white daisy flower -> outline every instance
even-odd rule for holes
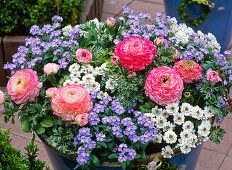
[[[162,109],[160,108],[157,107],[159,106],[155,106],[155,108],[152,108],[152,113],[156,116],[161,115],[162,111]]]
[[[81,73],[79,72],[72,72],[70,75],[70,76],[72,79],[81,77]]]
[[[198,144],[199,138],[198,140],[197,135],[193,134],[192,133],[191,140],[190,140],[193,148],[194,147],[195,149],[197,142]]]
[[[93,70],[88,70],[87,73],[89,74],[91,74],[95,76],[99,73],[95,70],[93,69],[92,69]]]
[[[103,68],[101,67],[96,67],[95,70],[97,73],[97,75],[104,75],[105,72]]]
[[[183,127],[182,125],[183,130],[187,130],[191,132],[194,130],[194,124],[190,121],[186,121],[185,123],[184,121]]]
[[[166,110],[162,110],[162,108],[160,108],[161,112],[161,115],[166,118],[170,117],[169,116],[169,114]]]
[[[73,26],[69,25],[67,26],[66,26],[62,29],[63,35],[68,36],[70,33],[72,29],[72,27]]]
[[[179,102],[175,102],[177,103],[173,103],[169,104],[165,107],[167,112],[170,114],[168,115],[173,115],[177,113],[178,113],[179,107]]]
[[[164,131],[167,131],[172,130],[172,132],[175,126],[174,124],[169,121],[167,122],[166,123],[164,129],[163,127]]]
[[[73,84],[80,85],[81,84],[81,80],[78,78],[73,78],[72,80]]]
[[[210,133],[210,131],[211,125],[209,121],[202,121],[201,125],[199,126],[198,127],[198,135],[202,137],[207,137]]]
[[[186,130],[183,130],[180,134],[180,136],[183,141],[187,141],[191,140],[192,135],[190,131]]]
[[[158,143],[162,143],[162,135],[163,134],[160,133],[156,134],[156,137],[155,142]]]
[[[211,107],[207,107],[207,105],[204,109],[206,115],[204,115],[208,118],[209,118],[213,117],[215,113],[213,109]]]
[[[177,113],[179,114],[175,114],[174,116],[174,120],[173,118],[175,124],[180,125],[182,125],[184,122],[185,118],[183,114]]]
[[[90,85],[92,89],[92,91],[100,91],[100,84],[97,82],[92,82]]]
[[[95,82],[95,78],[92,74],[88,74],[82,77],[82,81],[86,82],[84,83],[87,84],[92,84],[90,83]]]
[[[107,62],[106,62],[102,64],[101,67],[104,71],[108,71],[109,69],[107,66]]]
[[[94,70],[93,66],[92,66],[89,64],[85,64],[81,66],[81,72],[84,73],[88,73],[88,70]]]
[[[158,127],[157,128],[161,129],[159,128],[164,128],[166,124],[167,121],[166,118],[165,118],[162,116],[157,116],[154,120],[156,124],[154,124]]]
[[[105,88],[108,89],[113,90],[115,88],[116,84],[115,80],[111,79],[108,79],[106,82]]]
[[[181,108],[181,113],[182,113],[186,116],[190,116],[192,113],[193,106],[192,106],[188,103],[182,103]]]
[[[101,91],[97,94],[97,98],[101,100],[102,100],[109,95],[105,92]]]
[[[198,106],[194,106],[196,107],[193,107],[192,117],[197,119],[200,120],[203,118],[203,113],[202,109]]]
[[[180,148],[181,152],[185,154],[188,154],[191,150],[191,146],[187,143],[183,143]]]
[[[76,63],[72,64],[69,68],[69,72],[71,73],[76,72],[78,72],[80,68],[80,65]]]
[[[162,148],[162,152],[161,152],[164,158],[171,158],[173,153],[174,153],[171,147],[169,145],[164,148]]]
[[[163,138],[166,143],[170,143],[171,144],[176,142],[177,140],[177,136],[175,132],[171,130],[170,130],[166,132],[165,131]]]

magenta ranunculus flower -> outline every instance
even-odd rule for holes
[[[212,70],[212,69],[208,69],[210,70],[207,70],[207,74],[206,72],[207,78],[209,81],[217,83],[217,82],[221,81],[221,79],[219,75],[218,76],[218,72]]]
[[[24,69],[26,70],[17,71],[10,79],[7,84],[7,87],[8,95],[11,96],[11,100],[13,100],[16,104],[20,104],[25,103],[29,101],[34,101],[37,96],[38,96],[40,89],[42,86],[43,85],[41,81],[40,83],[38,80],[37,72],[32,70],[33,69]]]
[[[154,44],[157,46],[162,46],[164,43],[164,37],[156,37],[154,41]]]
[[[126,69],[132,71],[137,71],[142,70],[146,68],[146,66],[150,65],[154,58],[157,51],[152,42],[143,38],[137,37],[132,37],[124,39],[122,42],[120,42],[118,43],[114,51],[115,55],[119,57],[120,59],[120,64]]]
[[[173,68],[181,77],[183,79],[184,83],[192,83],[192,82],[201,78],[202,78],[203,74],[202,76],[202,70],[203,70],[201,66],[199,64],[192,60],[181,60],[177,62],[176,62],[173,67]]]
[[[52,87],[46,90],[46,96],[50,98],[52,98],[55,94],[57,90],[57,88],[53,87]]]
[[[164,66],[160,67],[157,67],[150,71],[145,81],[145,94],[150,97],[150,99],[159,105],[165,106],[165,105],[176,102],[177,101],[181,98],[184,87],[183,81],[179,75],[175,71],[168,67]]]
[[[83,126],[87,124],[88,122],[88,115],[86,112],[85,114],[81,114],[76,116],[75,121],[76,121],[78,125]]]
[[[59,69],[59,65],[55,63],[46,63],[48,64],[44,65],[44,69],[43,67],[44,72],[48,75],[55,74],[57,73]]]
[[[62,118],[62,120],[67,121],[71,121],[75,120],[76,116],[87,113],[91,110],[93,106],[90,95],[89,94],[86,88],[80,85],[79,85],[71,84],[73,85],[69,85],[58,88],[55,94],[52,98],[51,101],[51,105],[53,110],[53,114],[58,116]]]
[[[85,49],[80,48],[76,50],[76,57],[79,62],[88,63],[91,61],[92,61],[92,52],[86,49]]]

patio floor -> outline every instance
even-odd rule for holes
[[[196,169],[197,170],[232,170],[232,114],[228,114],[225,120],[222,125],[222,126],[227,132],[224,137],[223,141],[218,145],[208,141],[204,143]],[[163,0],[105,0],[103,10],[102,21],[109,17],[114,17],[121,16],[122,12],[122,7],[125,5],[129,6],[133,10],[151,14],[154,19],[158,11],[164,13],[164,7]],[[28,144],[30,139],[30,134],[23,133],[20,128],[20,124],[17,120],[13,126],[11,123],[6,124],[2,122],[1,126],[5,129],[11,128],[12,133],[11,134],[12,142],[13,146],[25,152],[24,147]],[[36,143],[41,150],[39,152],[39,159],[43,160],[47,162],[47,166],[52,167],[46,152],[41,141],[36,137]],[[4,122],[4,117],[0,113],[0,121]],[[4,87],[0,87],[0,89],[5,89]]]

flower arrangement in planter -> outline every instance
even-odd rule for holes
[[[117,19],[109,18],[103,23],[93,20],[75,27],[67,26],[59,29],[62,18],[58,16],[53,16],[53,24],[42,28],[33,26],[30,31],[35,37],[27,38],[25,46],[21,46],[13,57],[13,62],[5,64],[5,68],[11,70],[13,76],[8,80],[4,109],[5,121],[14,120],[14,115],[17,111],[23,131],[46,135],[50,144],[54,145],[63,155],[77,162],[77,167],[83,168],[100,166],[106,162],[119,162],[124,169],[133,167],[139,162],[149,162],[147,155],[151,154],[156,151],[148,148],[158,148],[164,158],[171,158],[177,148],[185,155],[198,145],[209,139],[218,144],[226,131],[220,128],[220,124],[231,108],[230,103],[229,90],[231,86],[232,72],[231,63],[226,61],[226,55],[230,55],[229,50],[220,55],[220,47],[215,38],[212,34],[204,34],[199,31],[195,32],[184,24],[177,24],[176,18],[164,17],[161,13],[157,16],[156,21],[152,23],[147,22],[150,18],[150,14],[136,13],[127,7],[124,7],[124,16]],[[217,126],[211,125],[215,119]]]

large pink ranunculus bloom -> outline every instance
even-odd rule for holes
[[[175,71],[168,67],[164,66],[160,67],[157,67],[150,71],[146,79],[145,84],[145,94],[150,97],[150,99],[159,105],[165,106],[165,105],[176,102],[177,101],[181,98],[184,87],[183,81],[179,75]]]
[[[13,100],[16,104],[20,104],[25,103],[29,101],[34,101],[37,96],[38,96],[40,89],[42,86],[43,85],[42,82],[39,82],[38,79],[37,73],[31,69],[24,69],[26,70],[17,71],[10,79],[7,84],[7,87],[8,95],[11,96],[11,100]]]
[[[218,72],[212,70],[212,69],[208,69],[210,70],[207,70],[207,74],[206,72],[207,78],[209,81],[217,83],[217,82],[221,81],[221,79],[219,75],[218,76]]]
[[[88,92],[85,87],[84,87],[80,85],[71,84],[73,85],[69,85],[61,87],[57,89],[55,94],[52,98],[51,101],[51,105],[53,110],[53,114],[54,114],[62,118],[62,120],[67,121],[71,121],[75,120],[76,116],[87,113],[91,110],[93,106],[90,95],[89,96]]]
[[[181,60],[177,62],[176,62],[173,67],[174,70],[180,75],[184,82],[185,83],[191,83],[195,80],[197,80],[201,78],[202,78],[203,74],[202,76],[202,70],[203,70],[201,66],[199,64],[192,60]]]
[[[145,69],[146,67],[147,66],[151,64],[154,58],[157,51],[152,42],[143,38],[137,37],[132,37],[124,39],[122,42],[119,42],[114,51],[115,55],[119,57],[120,59],[120,64],[126,69],[132,71],[136,71]]]

